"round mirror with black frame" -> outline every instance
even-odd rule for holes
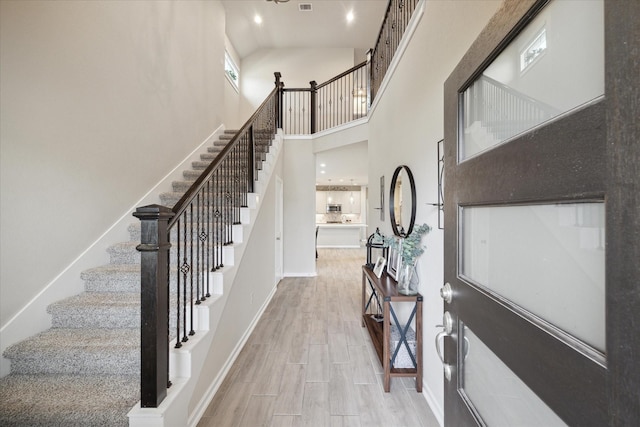
[[[411,234],[415,223],[416,207],[416,192],[413,174],[407,165],[402,165],[397,167],[393,175],[390,187],[389,210],[391,223],[394,234],[400,237],[406,237]]]

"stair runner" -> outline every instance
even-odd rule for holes
[[[138,220],[129,226],[130,240],[109,247],[110,263],[85,271],[80,275],[86,287],[83,293],[52,304],[46,309],[52,319],[52,328],[7,348],[3,355],[11,361],[11,373],[0,381],[0,426],[128,426],[127,412],[139,401],[140,337],[140,256],[136,248],[140,241],[140,224]],[[201,161],[192,162],[192,170],[183,171],[184,180],[172,182],[173,192],[160,194],[161,205],[173,206],[200,174],[220,152],[237,131],[225,131],[206,153],[201,154]],[[257,162],[265,159],[261,155]]]

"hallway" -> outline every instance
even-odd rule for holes
[[[365,330],[360,326],[361,267],[366,257],[365,249],[320,249],[317,264],[318,276],[311,278],[286,278],[281,281],[271,302],[197,427],[266,426],[340,426],[429,427],[438,425],[423,396],[415,391],[415,385],[412,379],[392,379],[391,393],[384,393],[382,386],[382,369]]]

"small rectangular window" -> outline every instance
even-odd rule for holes
[[[520,71],[522,72],[529,66],[545,51],[547,47],[546,38],[546,30],[543,28],[534,39],[520,55]]]
[[[225,50],[225,74],[227,78],[231,83],[237,91],[239,88],[239,70],[237,66],[229,54]]]

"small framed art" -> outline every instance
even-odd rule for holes
[[[380,256],[381,257],[378,257],[374,267],[373,271],[376,276],[376,277],[380,278],[384,269],[386,263],[386,259],[385,258]]]
[[[394,237],[395,242],[390,245],[388,251],[387,274],[397,281],[401,263],[401,254],[403,238]]]

